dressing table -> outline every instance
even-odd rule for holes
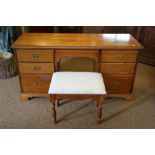
[[[17,61],[21,91],[21,99],[27,100],[33,97],[37,97],[48,96],[48,91],[51,78],[53,72],[56,71],[56,64],[57,64],[56,60],[59,61],[64,57],[83,57],[92,58],[98,61],[94,68],[97,72],[101,72],[103,76],[107,92],[107,97],[120,97],[129,100],[133,99],[133,91],[134,81],[136,74],[136,70],[138,62],[140,51],[143,48],[139,42],[129,34],[76,34],[46,33],[24,33],[16,40],[12,46],[15,52]]]

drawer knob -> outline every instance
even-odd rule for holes
[[[123,54],[119,54],[121,55],[117,55],[117,59],[122,59],[123,58]]]
[[[32,56],[34,58],[39,58],[40,56],[40,54],[33,53]]]
[[[37,82],[36,83],[37,86],[42,86],[44,83],[41,81]]]
[[[41,70],[41,67],[39,66],[34,66],[34,70],[37,71]]]

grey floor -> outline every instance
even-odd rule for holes
[[[52,125],[51,114],[51,107],[49,102],[47,98],[35,98],[29,101],[20,101],[20,91],[18,79],[18,76],[8,79],[4,80],[0,80],[0,128],[21,128],[19,129],[27,128],[31,129],[32,128],[36,129],[40,128],[44,129],[51,128],[106,128],[110,129],[123,128],[155,128],[155,67],[150,66],[142,64],[139,64],[134,89],[134,93],[135,97],[134,101],[128,102],[122,99],[118,98],[110,98],[106,100],[104,105],[103,112],[103,122],[99,125],[96,124],[96,106],[94,102],[90,100],[80,101],[63,101],[62,105],[57,108],[58,116],[58,120],[59,120],[57,125]]]

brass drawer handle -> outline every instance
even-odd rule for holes
[[[44,83],[41,81],[35,83],[37,84],[35,85],[39,86],[43,86]]]
[[[118,87],[120,83],[117,81],[113,81],[112,84],[113,84],[113,88],[117,88]]]
[[[120,71],[124,68],[121,66],[116,66],[116,70],[119,71]]]
[[[39,58],[40,56],[40,54],[34,53],[32,55],[33,58]]]
[[[41,67],[39,66],[34,66],[34,70],[36,71],[40,71],[41,69]]]
[[[119,54],[121,55],[117,55],[117,59],[122,59],[123,58],[123,54]]]

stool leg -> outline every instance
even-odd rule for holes
[[[52,106],[52,112],[54,124],[56,124],[56,112],[55,105],[55,101],[53,101]]]
[[[61,100],[57,99],[57,106],[60,106],[60,101]]]
[[[98,106],[99,102],[98,104],[99,100],[98,98],[96,101],[96,107],[98,107]]]
[[[101,123],[102,113],[102,109],[104,100],[104,96],[99,96],[98,102],[98,106],[97,119],[97,123],[101,124],[99,123]]]
[[[56,100],[54,95],[51,95],[50,97],[50,101],[52,104],[52,115],[54,124],[56,124],[56,109],[55,108]]]

